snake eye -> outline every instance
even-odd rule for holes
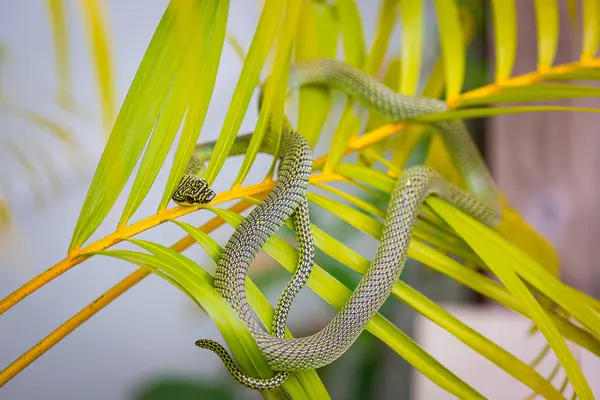
[[[196,200],[193,196],[189,195],[187,196],[186,197],[186,201],[191,204],[197,203],[196,202]]]
[[[213,191],[211,190],[210,189],[205,197],[205,199],[207,203],[211,201],[216,197],[216,193]]]

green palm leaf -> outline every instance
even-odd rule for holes
[[[538,38],[538,70],[543,71],[549,69],[554,62],[558,44],[559,30],[559,12],[557,0],[535,0],[536,21]]]
[[[237,135],[244,115],[247,109],[252,93],[258,82],[261,69],[275,36],[276,30],[281,21],[284,2],[276,0],[267,0],[263,9],[256,31],[237,84],[236,89],[226,116],[213,154],[210,160],[206,174],[206,179],[209,184],[213,183],[221,169]]]
[[[421,0],[410,2],[404,1],[400,2],[400,7],[403,31],[402,38],[403,61],[402,63],[401,82],[399,92],[408,95],[413,95],[416,93],[420,75],[423,46],[423,23],[424,17],[423,8],[423,4]]]
[[[493,10],[496,51],[496,77],[495,79],[497,83],[502,83],[508,79],[511,75],[515,59],[517,42],[517,20],[516,5],[514,0],[492,0]]]
[[[318,58],[335,58],[337,50],[337,44],[339,32],[339,24],[334,15],[334,7],[326,3],[304,2],[300,19],[299,30],[303,33],[297,35],[296,44],[294,55],[296,61]],[[313,86],[306,86],[299,89],[298,129],[312,146],[315,146],[330,110],[332,102],[329,90],[323,87]]]
[[[173,61],[178,55],[174,45],[174,19],[172,7],[168,7],[149,46],[137,72],[129,92],[120,111],[89,189],[69,247],[70,252],[80,248],[99,226],[111,209],[129,177],[150,135],[155,121],[166,95],[172,79],[178,67]]]
[[[434,0],[439,26],[439,35],[444,68],[444,74],[446,85],[446,96],[449,100],[455,98],[462,90],[465,71],[465,59],[466,57],[458,5],[452,0]]]

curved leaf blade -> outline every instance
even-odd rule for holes
[[[442,53],[446,86],[446,97],[450,102],[461,93],[464,81],[466,49],[464,44],[459,11],[457,5],[454,0],[434,0],[439,27],[439,35]]]
[[[501,84],[505,82],[511,75],[515,60],[517,41],[517,15],[516,6],[514,0],[492,0],[495,38],[496,68],[496,83]]]
[[[183,81],[187,80],[187,85],[182,82],[184,92],[184,98],[188,99],[189,103],[180,141],[175,156],[169,177],[158,209],[161,210],[165,208],[182,176],[194,150],[204,122],[209,104],[214,88],[224,42],[229,5],[229,0],[217,1],[208,3],[206,17],[202,18],[203,24],[193,24],[192,26],[201,26],[204,30],[202,38],[198,40],[200,47],[196,54],[192,54],[193,58],[181,77]]]
[[[400,1],[400,10],[402,26],[402,56],[400,89],[400,93],[407,95],[414,95],[417,91],[423,51],[423,29],[424,13],[422,0],[415,0],[411,1]]]
[[[488,117],[501,115],[540,112],[549,112],[553,111],[574,112],[599,113],[600,109],[596,108],[577,107],[565,106],[508,106],[506,107],[499,107],[473,108],[454,110],[444,112],[425,115],[415,118],[415,121],[425,122],[429,122],[445,120],[457,120]]]
[[[593,59],[597,53],[600,42],[600,0],[582,0],[582,13],[583,39],[581,59],[583,62]]]
[[[234,187],[242,184],[254,161],[260,149],[266,132],[274,138],[279,138],[284,121],[284,107],[290,68],[291,49],[296,31],[302,2],[296,1],[290,1],[286,7],[284,20],[279,35],[277,50],[272,72],[268,79],[270,83],[266,85],[264,98],[257,123],[243,161],[233,185]]]
[[[360,119],[354,112],[355,103],[352,99],[348,99],[345,107],[335,132],[334,132],[331,144],[329,148],[329,155],[323,169],[325,171],[332,171],[337,163],[338,164],[344,155],[346,150],[347,145],[351,138],[359,134],[360,128]]]
[[[557,0],[535,0],[535,8],[537,29],[538,41],[538,70],[542,72],[550,68],[554,62],[558,45],[559,31],[559,9]]]
[[[493,104],[513,102],[545,101],[574,98],[579,98],[596,97],[600,95],[600,89],[594,86],[578,85],[558,83],[540,83],[524,86],[504,86],[495,93],[484,94],[480,92],[474,91],[463,95],[457,100],[457,104],[461,107],[489,104]]]
[[[343,45],[346,64],[359,68],[362,68],[365,61],[366,52],[364,34],[361,16],[355,1],[353,0],[336,0],[335,3],[337,10]]]
[[[178,9],[177,12],[185,12],[188,19],[188,28],[193,26],[196,32],[191,35],[191,45],[186,49],[184,44],[178,43],[185,54],[181,67],[173,80],[172,88],[168,93],[148,144],[120,220],[119,226],[125,225],[144,200],[156,178],[164,162],[174,140],[187,108],[189,121],[194,114],[201,123],[213,90],[223,42],[223,29],[217,27],[226,25],[228,1],[219,2],[219,10],[215,11],[216,3],[209,7],[209,2],[202,2],[202,8],[191,2],[190,8]],[[190,145],[194,145],[200,129],[198,126],[192,127],[190,123],[184,126],[180,142],[186,144],[184,152],[180,151],[176,155],[173,167],[166,188],[171,187],[178,170],[187,163],[186,158]],[[170,198],[170,189],[165,191],[168,195],[163,194],[163,201]],[[214,29],[221,29],[212,33]]]
[[[115,113],[115,94],[113,73],[112,66],[113,64],[111,56],[106,21],[101,3],[96,0],[83,0],[81,2],[90,40],[92,44],[95,66],[103,113],[104,126],[106,135],[109,135],[114,121]]]
[[[376,76],[386,54],[390,38],[396,22],[398,13],[397,8],[399,0],[382,0],[378,20],[376,25],[377,29],[374,41],[364,66],[364,71],[372,76]]]
[[[282,18],[282,13],[286,2],[279,0],[267,0],[264,5],[262,13],[246,58],[233,96],[214,150],[208,165],[205,178],[209,185],[213,183],[221,169],[234,142],[249,104],[253,91],[259,81],[260,73],[268,52],[274,39]]]
[[[334,7],[326,3],[314,2],[304,2],[300,18],[299,30],[295,44],[295,51],[294,56],[296,61],[308,60],[318,58],[335,58],[337,51],[337,41],[339,34],[339,25],[333,14]],[[324,86],[309,85],[299,88],[298,129],[313,148],[316,146],[319,136],[328,116],[331,107],[332,101],[329,89]]]
[[[76,225],[69,248],[69,252],[76,250],[92,235],[102,222],[116,201],[131,173],[146,143],[170,86],[171,80],[178,68],[177,55],[170,43],[173,38],[173,17],[170,5],[162,17],[139,67],[120,111],[93,178]]]
[[[556,354],[579,397],[581,398],[594,399],[593,395],[581,370],[569,348],[553,322],[518,275],[516,270],[520,272],[524,267],[541,270],[531,259],[512,246],[507,246],[498,234],[437,198],[430,197],[427,201],[430,206],[464,238],[474,250],[486,263],[500,280],[523,304],[530,312],[533,320]]]

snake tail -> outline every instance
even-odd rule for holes
[[[268,390],[276,388],[283,384],[289,375],[290,373],[278,371],[273,377],[261,379],[251,377],[241,371],[227,352],[225,348],[216,341],[205,339],[200,339],[194,343],[200,348],[207,349],[215,353],[219,356],[234,379],[246,387],[257,390]]]
[[[277,337],[284,338],[287,319],[293,300],[305,284],[312,271],[314,259],[314,245],[310,223],[304,225],[303,221],[309,221],[308,200],[303,198],[292,216],[299,245],[299,259],[297,268],[292,278],[282,293],[280,297],[274,312],[272,327],[272,334]],[[254,378],[241,371],[222,345],[212,340],[202,339],[195,342],[196,346],[213,351],[219,356],[234,379],[248,388],[258,390],[270,390],[278,387],[284,383],[289,376],[289,372],[281,371],[276,371],[272,378]]]
[[[249,265],[269,238],[291,217],[293,220],[299,245],[299,257],[297,269],[282,294],[275,310],[272,326],[273,336],[283,340],[287,318],[293,299],[304,285],[312,270],[314,258],[314,250],[306,192],[308,181],[312,168],[312,150],[306,139],[297,133],[283,129],[282,135],[279,170],[277,182],[267,197],[260,204],[256,206],[238,227],[226,245],[221,255],[217,269],[223,271],[239,267],[230,265],[232,259]],[[254,378],[242,372],[236,365],[223,347],[217,342],[202,339],[196,342],[196,346],[214,351],[223,361],[226,367],[235,379],[247,387],[259,390],[273,389],[283,384],[289,375],[289,371],[278,371],[272,378]],[[229,280],[223,281],[229,277],[217,272],[214,279],[214,287],[228,302],[243,320],[247,327],[251,320],[256,328],[271,337],[256,321],[245,297],[245,276],[240,284],[232,284]],[[237,292],[233,294],[229,291],[232,287]],[[243,292],[242,298],[239,291]]]

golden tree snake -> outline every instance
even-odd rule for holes
[[[251,377],[242,372],[220,344],[211,340],[198,340],[195,345],[211,350],[219,355],[235,379],[251,389],[265,390],[277,387],[287,379],[289,372],[319,368],[332,362],[346,352],[390,294],[403,269],[419,207],[428,195],[435,194],[488,226],[496,226],[502,217],[497,189],[481,156],[461,120],[447,120],[429,123],[441,136],[464,182],[465,190],[443,179],[437,171],[420,165],[406,169],[394,189],[388,207],[385,225],[376,254],[369,268],[345,304],[327,326],[313,335],[297,338],[285,338],[284,333],[288,312],[294,298],[307,281],[313,267],[314,249],[306,192],[312,168],[312,148],[304,137],[285,126],[282,131],[278,178],[270,194],[254,208],[229,239],[222,253],[215,272],[214,286],[240,317],[258,345],[276,375],[264,379]],[[290,76],[290,87],[296,88],[302,85],[321,85],[338,89],[355,98],[367,108],[395,121],[406,121],[422,115],[447,111],[445,102],[431,98],[406,96],[395,92],[360,70],[334,60],[320,59],[294,64]],[[245,283],[250,264],[267,241],[291,216],[294,222],[299,250],[298,268],[279,299],[273,319],[272,334],[266,331],[255,318],[246,298]],[[172,200],[181,205],[206,204],[216,196],[203,178],[205,164],[214,150],[215,142],[198,144]],[[229,155],[244,154],[248,147],[251,134],[238,136]],[[267,136],[263,142],[260,152],[274,154],[273,139]]]

